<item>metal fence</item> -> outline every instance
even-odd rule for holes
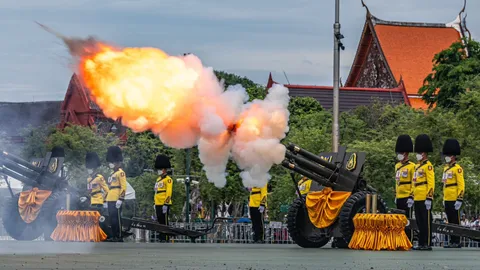
[[[196,243],[233,243],[244,244],[253,243],[253,231],[250,223],[241,223],[223,222],[215,224],[214,232],[207,235],[196,239]],[[290,237],[286,225],[280,222],[270,222],[265,225],[265,244],[294,244],[294,242]],[[133,235],[126,241],[145,242],[159,242],[159,233],[153,231],[133,229]],[[196,230],[201,230],[206,228],[210,224],[204,223],[171,223],[170,225],[181,228]],[[441,247],[448,243],[448,236],[441,234],[433,233],[432,245]],[[479,242],[466,238],[462,238],[461,241],[463,247],[480,248]],[[178,243],[190,242],[189,238],[185,236],[168,237],[169,242]],[[0,219],[0,240],[13,240],[6,232],[1,224],[3,224]],[[35,241],[42,241],[44,237],[40,237]]]

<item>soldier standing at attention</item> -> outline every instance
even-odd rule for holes
[[[170,208],[172,204],[172,200],[173,182],[172,178],[167,174],[167,170],[171,168],[171,164],[169,158],[165,155],[157,155],[155,163],[155,168],[157,171],[159,176],[156,181],[154,190],[155,190],[154,200],[157,219],[159,223],[164,225],[168,225],[168,217]],[[167,242],[167,236],[163,234],[160,234],[160,242]]]
[[[397,209],[404,210],[407,218],[411,218],[412,216],[414,201],[412,197],[410,197],[413,191],[413,179],[415,168],[415,164],[409,160],[409,153],[413,151],[413,143],[409,135],[400,135],[397,139],[395,150],[397,155],[397,159],[398,161],[395,166],[396,197],[395,201]],[[412,243],[413,241],[413,231],[409,229],[404,230]]]
[[[432,214],[431,211],[434,192],[435,180],[435,175],[433,167],[428,158],[428,153],[433,152],[433,148],[432,143],[428,135],[424,134],[416,136],[414,150],[416,154],[417,163],[415,169],[413,180],[414,184],[413,196],[416,222],[419,229],[419,241],[418,246],[413,249],[418,250],[432,250],[431,243],[431,238],[432,234],[431,229]]]
[[[93,152],[89,152],[86,154],[86,158],[85,162],[88,173],[87,186],[87,190],[89,191],[90,199],[90,203],[92,208],[99,211],[101,214],[103,208],[108,208],[105,198],[109,191],[109,189],[104,178],[101,174],[97,173],[97,169],[101,166],[101,162],[99,157],[97,153]]]
[[[107,241],[116,242],[123,242],[121,234],[122,227],[121,222],[121,215],[122,205],[125,197],[127,185],[125,172],[121,169],[121,164],[123,160],[122,150],[117,146],[112,146],[108,148],[106,161],[109,162],[109,168],[114,170],[108,179],[109,191],[107,195],[106,200],[108,205],[108,209],[110,224],[112,232],[112,238]]]
[[[267,202],[267,188],[268,184],[266,184],[263,188],[253,187],[250,193],[249,204],[250,214],[252,223],[252,227],[254,232],[254,239],[253,239],[255,243],[264,243],[264,213]]]
[[[448,221],[449,224],[460,224],[460,216],[459,211],[462,205],[465,189],[463,171],[462,167],[457,164],[457,156],[460,155],[461,151],[459,143],[456,139],[447,139],[444,144],[442,152],[446,163],[443,172],[442,181],[444,185],[443,194],[444,206]],[[460,237],[456,236],[450,236],[450,244],[443,247],[447,248],[461,248]]]
[[[298,183],[298,187],[301,195],[305,195],[309,193],[310,192],[310,188],[312,183],[312,180],[308,179],[307,177],[303,177]]]

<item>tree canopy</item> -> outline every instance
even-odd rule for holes
[[[480,43],[470,39],[464,39],[463,41],[454,43],[448,48],[436,54],[433,60],[434,65],[431,73],[424,79],[424,86],[420,88],[419,93],[424,101],[432,108],[435,104],[440,107],[458,109],[458,96],[474,86],[471,83],[478,80],[480,72]]]

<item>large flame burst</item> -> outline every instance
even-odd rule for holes
[[[157,135],[165,145],[179,149],[187,148],[198,145],[201,159],[208,179],[218,187],[222,187],[226,184],[225,170],[228,159],[232,157],[242,171],[241,175],[245,187],[264,186],[270,178],[268,172],[273,164],[279,164],[284,158],[285,148],[280,142],[288,130],[288,91],[285,87],[277,85],[270,89],[266,99],[246,103],[248,96],[245,90],[240,86],[231,87],[225,90],[214,74],[212,68],[204,68],[199,58],[193,55],[181,56],[170,56],[157,48],[130,48],[118,49],[103,43],[89,40],[89,46],[83,45],[81,54],[71,53],[78,58],[78,67],[81,78],[106,116],[115,119],[122,118],[122,123],[136,132],[151,130]]]

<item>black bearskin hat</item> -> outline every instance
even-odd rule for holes
[[[449,156],[453,155],[456,156],[461,154],[461,149],[459,143],[456,139],[447,139],[444,144],[443,146],[443,150],[442,151],[443,155]]]
[[[87,170],[88,169],[95,169],[101,166],[101,162],[99,157],[97,153],[95,152],[88,152],[86,155],[85,162]]]
[[[108,149],[106,158],[107,162],[113,163],[118,162],[122,162],[123,160],[122,150],[117,146],[110,146]]]
[[[157,155],[155,163],[155,169],[170,169],[171,167],[171,165],[169,157],[165,155]]]
[[[431,141],[428,135],[424,134],[420,134],[422,135],[418,135],[415,140],[414,152],[417,153],[421,153],[425,152],[428,153],[433,152],[433,146]]]
[[[395,148],[395,152],[398,153],[402,153],[409,152],[407,153],[413,152],[413,143],[411,137],[408,135],[400,135],[397,139]]]
[[[52,158],[57,157],[57,158],[60,157],[65,157],[65,155],[64,148],[57,146],[55,146],[51,151],[52,155],[51,156]]]

